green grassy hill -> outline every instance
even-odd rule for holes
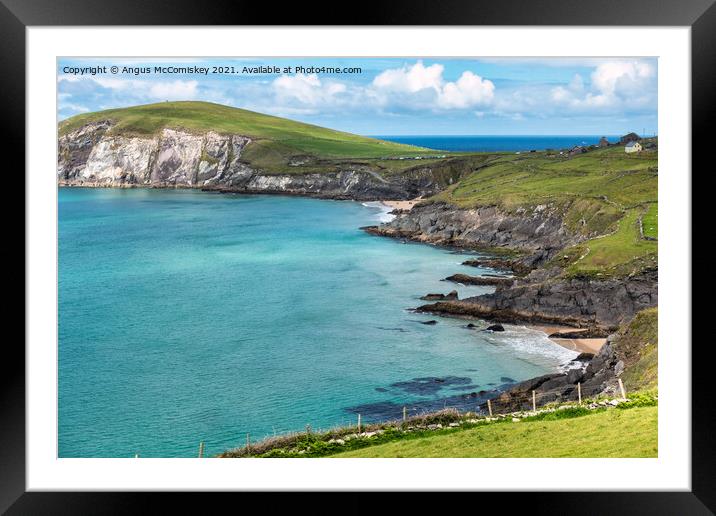
[[[466,208],[495,205],[509,212],[520,210],[532,211],[540,205],[550,205],[562,211],[566,225],[573,231],[583,234],[587,240],[559,254],[553,263],[564,268],[567,274],[578,276],[591,275],[622,275],[655,266],[657,260],[658,152],[652,151],[626,155],[623,146],[610,146],[571,156],[550,152],[493,156],[458,182],[432,198],[428,202],[440,201]]]
[[[450,431],[437,435],[403,439],[340,453],[330,456],[337,458],[544,458],[570,457],[577,458],[630,457],[658,457],[657,406],[650,406],[624,410],[614,409],[569,419],[542,419],[486,425],[464,430]]]
[[[430,155],[435,155],[437,151],[401,144],[393,143],[245,110],[206,102],[181,101],[177,102],[167,102],[109,110],[77,115],[60,123],[59,134],[63,135],[92,121],[113,120],[116,124],[111,131],[115,134],[152,135],[165,128],[182,129],[191,132],[215,131],[219,133],[244,135],[259,141],[256,152],[277,154],[281,156],[306,154],[329,158],[367,158]]]

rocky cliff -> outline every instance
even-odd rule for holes
[[[533,274],[504,288],[497,287],[496,292],[457,301],[440,302],[419,307],[420,311],[450,315],[469,316],[505,322],[550,323],[582,327],[594,327],[604,333],[615,330],[621,323],[628,322],[638,311],[658,305],[658,270],[649,270],[627,278],[612,278],[598,279],[553,277],[544,279],[541,274]]]
[[[587,235],[569,230],[562,215],[564,211],[552,205],[537,205],[508,212],[492,206],[463,209],[444,203],[424,203],[416,206],[408,212],[399,214],[392,222],[365,229],[374,234],[451,246],[504,248],[522,252],[521,256],[512,260],[513,268],[521,272],[533,271],[511,283],[499,285],[494,293],[456,301],[445,301],[419,307],[420,311],[450,315],[467,316],[506,322],[550,323],[594,327],[606,334],[644,309],[658,304],[657,286],[658,270],[650,269],[624,278],[594,277],[567,277],[559,267],[546,267],[559,251],[586,239]]]
[[[363,164],[353,164],[348,161],[339,162],[327,173],[303,173],[299,165],[291,174],[266,173],[243,158],[244,150],[253,143],[247,136],[219,134],[210,131],[201,135],[167,128],[152,136],[112,135],[110,121],[100,121],[87,124],[60,137],[58,144],[58,183],[63,186],[126,187],[181,187],[255,193],[281,193],[361,200],[408,199],[437,192],[439,188],[431,170],[425,167],[408,170],[404,173],[384,175]]]
[[[520,260],[521,264],[528,267],[534,267],[548,260],[559,250],[583,240],[584,236],[568,230],[564,222],[561,210],[551,205],[537,205],[531,208],[519,208],[510,213],[492,205],[470,209],[462,209],[449,204],[436,202],[416,205],[412,210],[400,214],[389,223],[365,229],[371,233],[384,236],[403,238],[441,245],[472,248],[480,247],[499,248],[521,251],[526,254]]]

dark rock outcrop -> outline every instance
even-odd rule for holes
[[[600,350],[598,354],[589,361],[585,368],[575,368],[563,373],[553,373],[529,379],[515,385],[498,395],[492,402],[493,411],[504,412],[523,410],[531,410],[533,406],[533,390],[535,405],[539,406],[553,402],[574,401],[578,399],[578,393],[577,384],[580,384],[582,398],[592,397],[601,394],[618,395],[618,387],[617,378],[620,373],[618,366],[619,361],[612,347],[608,341]]]
[[[505,331],[504,327],[500,324],[494,324],[489,326],[484,330],[488,331],[499,332],[503,332]]]
[[[591,338],[603,338],[608,336],[609,333],[597,327],[591,327],[589,328],[584,328],[572,331],[561,331],[555,332],[549,335],[550,338],[563,338],[568,339]]]
[[[471,209],[463,209],[444,203],[427,203],[415,205],[408,213],[399,215],[391,222],[378,226],[363,228],[371,234],[407,239],[434,244],[476,249],[485,248],[503,248],[530,253],[533,261],[523,264],[527,268],[533,268],[548,260],[564,247],[581,241],[584,237],[570,232],[563,222],[562,213],[558,207],[547,204],[535,206],[531,208],[518,208],[511,212],[506,212],[494,206],[488,206]]]
[[[467,285],[489,286],[506,285],[511,285],[513,281],[511,278],[498,277],[474,276],[463,274],[454,274],[444,279],[447,281]]]
[[[658,305],[658,273],[655,269],[625,278],[611,278],[601,279],[549,277],[548,271],[542,271],[547,279],[542,279],[539,275],[519,281],[509,287],[499,288],[493,293],[467,298],[460,301],[445,301],[419,307],[418,311],[423,312],[475,317],[502,322],[551,323],[577,327],[588,327],[596,335],[612,331],[622,322],[630,320],[638,311]]]
[[[447,294],[435,293],[431,293],[421,297],[421,300],[435,301],[442,300],[458,300],[458,295],[457,291],[453,290]]]
[[[511,272],[515,275],[520,276],[526,275],[531,271],[531,267],[526,267],[520,260],[514,259],[515,260],[496,258],[481,258],[479,259],[469,259],[462,262],[462,265],[494,269],[500,271]]]

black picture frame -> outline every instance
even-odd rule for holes
[[[406,0],[387,2],[363,2],[355,5],[355,12],[340,14],[336,6],[285,2],[280,4],[240,1],[158,1],[126,0],[113,2],[94,0],[0,0],[0,79],[3,122],[0,126],[4,155],[17,157],[16,170],[25,170],[24,153],[16,151],[25,147],[25,107],[28,100],[25,91],[25,29],[29,26],[202,25],[436,25],[669,26],[691,26],[692,114],[692,169],[704,174],[713,173],[713,166],[709,164],[711,115],[716,112],[716,7],[713,0],[609,0],[598,2],[567,0],[520,1],[450,0],[420,4]],[[620,514],[712,514],[716,509],[716,458],[713,435],[716,420],[711,410],[714,393],[708,342],[698,342],[693,332],[692,361],[692,488],[691,492],[487,493],[465,500],[479,510],[495,502],[513,509],[541,513]],[[185,504],[188,494],[25,492],[25,353],[18,340],[4,339],[4,368],[0,376],[0,510],[12,514],[77,514],[110,512],[143,513],[172,502]],[[410,501],[403,500],[394,508],[406,511],[423,504],[423,496],[412,496]],[[342,500],[340,512],[371,510],[369,505]],[[705,256],[692,253],[692,271],[708,270]],[[692,303],[692,321],[705,318],[708,305]],[[692,235],[697,235],[701,219],[693,216]],[[211,501],[225,503],[229,494],[222,494]],[[329,512],[327,503],[316,506],[316,512]],[[392,502],[382,502],[384,510],[393,509]],[[14,214],[4,219],[17,221],[17,207]],[[450,495],[451,504],[463,499]],[[573,471],[567,459],[565,473]],[[244,498],[242,504],[248,509],[250,502]],[[201,500],[205,512],[207,500]]]

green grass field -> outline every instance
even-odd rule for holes
[[[650,205],[648,209],[642,218],[642,224],[643,232],[645,237],[654,238],[654,239],[658,238],[658,204],[655,203]]]
[[[657,266],[658,258],[658,244],[654,241],[642,239],[639,230],[639,216],[645,210],[641,208],[628,210],[618,224],[617,229],[612,233],[605,236],[594,238],[565,250],[556,260],[564,266],[567,275],[578,276],[604,274],[621,276],[647,268]]]
[[[400,458],[418,457],[523,458],[579,457],[586,458],[619,457],[658,457],[657,406],[630,408],[625,410],[615,409],[598,412],[578,418],[512,422],[493,424],[431,436],[404,439],[332,455],[337,458],[365,458],[369,457]]]
[[[89,122],[103,120],[114,120],[116,124],[112,130],[114,134],[151,135],[165,128],[182,129],[191,132],[215,131],[219,133],[244,135],[259,140],[269,140],[278,145],[271,151],[284,155],[310,154],[326,158],[371,158],[404,156],[435,155],[437,151],[374,139],[241,109],[205,102],[184,101],[180,102],[168,102],[95,112],[74,116],[60,123],[60,135],[65,134]]]
[[[496,156],[492,166],[478,170],[450,189],[440,194],[435,198],[463,207],[472,207],[480,205],[499,205],[505,209],[550,202],[560,202],[566,199],[591,198],[623,208],[657,200],[657,153],[625,154],[622,146],[612,146],[569,157],[541,152],[530,155],[506,155]]]

